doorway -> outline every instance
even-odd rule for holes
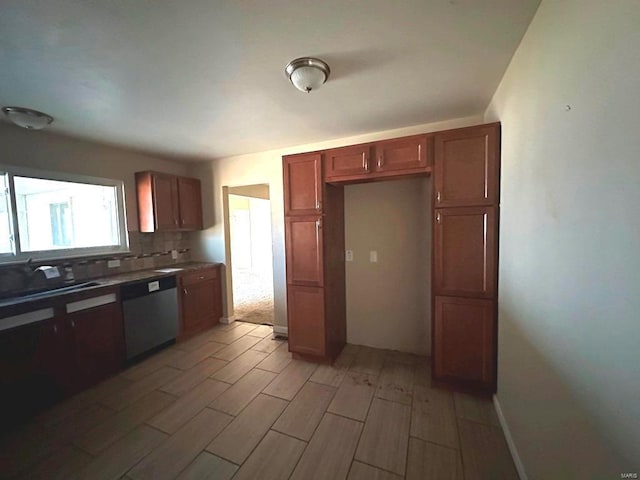
[[[269,186],[260,184],[228,188],[229,224],[233,302],[234,316],[236,320],[260,324],[273,325],[274,312],[271,219],[271,207],[269,193]]]

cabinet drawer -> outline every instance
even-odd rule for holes
[[[196,271],[183,274],[181,278],[182,285],[186,286],[198,283],[204,281],[218,278],[218,268],[207,268],[205,269],[201,269]]]

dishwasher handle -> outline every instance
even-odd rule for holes
[[[121,287],[121,298],[123,302],[129,300],[155,294],[154,293],[176,288],[177,283],[175,275],[157,279],[151,279],[126,285]]]

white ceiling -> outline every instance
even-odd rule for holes
[[[540,0],[166,0],[21,0],[0,5],[0,105],[24,106],[43,111],[56,118],[50,130],[184,159],[211,158],[266,150],[477,114],[485,109],[537,7]],[[291,59],[301,56],[318,56],[329,63],[333,72],[327,84],[309,95],[297,91],[284,76],[283,68]]]

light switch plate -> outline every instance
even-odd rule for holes
[[[120,267],[121,263],[122,262],[118,259],[113,259],[115,260],[109,260],[107,263],[107,267],[110,268],[116,268]]]
[[[378,256],[377,251],[370,251],[370,262],[374,263],[378,261]]]
[[[345,254],[345,258],[347,262],[352,262],[353,260],[353,251],[351,250],[346,250]]]

